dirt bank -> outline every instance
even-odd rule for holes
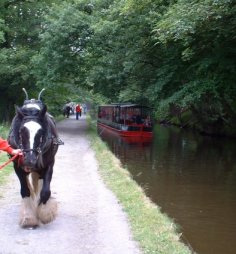
[[[51,187],[52,195],[58,201],[59,207],[58,217],[51,224],[45,225],[33,230],[19,228],[18,217],[20,205],[19,183],[15,174],[12,174],[8,185],[0,189],[2,198],[0,200],[0,227],[1,225],[0,250],[0,254],[39,253],[47,253],[65,254],[69,253],[90,254],[136,254],[141,253],[132,239],[126,217],[113,194],[105,187],[99,176],[97,169],[97,162],[86,135],[87,124],[83,116],[78,122],[72,117],[57,124],[61,139],[65,142],[65,146],[60,146],[56,159]]]

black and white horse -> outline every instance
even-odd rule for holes
[[[36,227],[41,223],[45,224],[54,220],[57,213],[57,202],[51,198],[50,182],[52,178],[55,159],[59,144],[57,130],[53,119],[47,112],[47,108],[40,99],[40,96],[43,90],[40,92],[38,100],[33,99],[29,100],[27,92],[23,89],[26,94],[26,99],[23,106],[16,108],[16,114],[12,122],[10,133],[8,138],[10,145],[14,148],[18,148],[22,149],[23,155],[21,160],[14,160],[14,166],[15,172],[19,179],[21,187],[22,205],[20,216],[20,225],[23,227]]]

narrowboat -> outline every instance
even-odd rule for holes
[[[99,106],[98,111],[98,117],[97,124],[99,128],[108,129],[119,134],[120,136],[125,137],[137,137],[150,138],[153,134],[152,129],[151,112],[151,108],[144,106],[136,104],[126,103],[112,103],[114,104]]]

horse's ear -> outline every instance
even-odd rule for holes
[[[15,104],[15,109],[17,116],[18,116],[22,119],[24,116],[24,115],[21,108],[16,105]]]
[[[43,103],[43,107],[41,111],[40,112],[40,116],[43,118],[45,115],[47,111],[47,106],[44,104]]]

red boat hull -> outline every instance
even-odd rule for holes
[[[153,133],[148,131],[143,131],[141,127],[141,130],[137,131],[129,131],[117,129],[107,125],[100,122],[99,122],[97,123],[98,127],[103,128],[104,128],[113,132],[117,133],[119,136],[124,137],[136,137],[151,138],[153,137]]]

